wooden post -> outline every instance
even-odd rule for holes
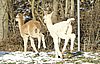
[[[78,51],[80,51],[80,0],[77,0],[77,16],[78,14],[77,18],[78,20],[77,19],[78,27]]]

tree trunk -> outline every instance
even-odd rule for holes
[[[6,39],[7,37],[8,30],[8,26],[7,13],[6,15],[7,11],[6,13],[7,7],[6,9],[7,5],[7,1],[9,0],[5,1],[7,0],[1,0],[0,5],[3,5],[1,6],[0,6],[1,8],[0,13],[1,11],[0,15],[1,19],[0,20],[0,37],[3,37],[2,38],[2,39]],[[5,6],[4,7],[4,5],[5,5]],[[1,36],[1,35],[2,35],[3,36]],[[1,38],[0,38],[0,39],[1,39]]]
[[[64,19],[65,15],[64,17],[64,6],[63,8],[64,3],[61,2],[65,2],[63,0],[59,2],[59,6],[61,7],[60,10],[60,16],[59,20],[60,20]]]
[[[35,0],[32,0],[32,5],[31,3],[32,10],[32,14],[33,20],[36,20],[34,12],[34,4]]]
[[[56,23],[57,21],[57,16],[58,10],[57,12],[58,8],[58,1],[56,0],[53,1],[53,6],[54,14],[52,15],[52,19],[53,23]]]
[[[65,17],[68,17],[68,6],[69,0],[66,0],[65,11]]]
[[[71,14],[69,15],[74,16],[74,0],[71,0]]]

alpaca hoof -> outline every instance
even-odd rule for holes
[[[64,56],[60,57],[59,55],[58,58],[60,58],[64,59]]]
[[[39,52],[35,54],[37,55],[35,56],[39,56]]]
[[[72,50],[69,52],[72,53],[74,51]]]
[[[40,48],[37,49],[40,50]]]
[[[58,58],[61,58],[59,55]]]
[[[63,54],[64,54],[64,52],[60,52]]]
[[[44,48],[44,50],[49,50],[46,48]]]

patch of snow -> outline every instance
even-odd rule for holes
[[[91,63],[85,62],[87,63],[81,63],[84,64],[94,64],[96,63]]]
[[[55,54],[55,51],[51,51],[53,52],[48,52],[48,54]]]
[[[95,55],[90,52],[84,52],[83,56],[84,54],[84,57],[89,58],[96,58]]]
[[[4,63],[7,62],[5,63],[9,62],[7,63],[12,62],[16,62],[16,64],[26,64],[24,63],[28,64],[32,64],[29,62],[34,62],[34,64],[47,64],[45,63],[50,64],[56,64],[56,62],[60,62],[64,61],[64,64],[74,64],[72,63],[73,59],[75,64],[76,63],[78,62],[82,64],[86,64],[87,63],[83,63],[81,59],[79,60],[76,59],[83,57],[82,58],[86,59],[84,58],[93,58],[95,60],[99,60],[100,59],[99,55],[100,55],[99,53],[94,53],[94,54],[90,52],[84,52],[84,54],[73,57],[69,59],[69,58],[62,59],[60,58],[56,58],[50,57],[50,55],[54,55],[56,53],[54,51],[50,52],[40,52],[38,56],[37,53],[31,52],[26,52],[26,54],[23,52],[18,51],[14,52],[5,52],[1,51],[0,54],[0,64],[2,64],[4,61]]]

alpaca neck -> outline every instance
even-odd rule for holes
[[[22,31],[22,27],[24,24],[24,23],[23,19],[19,19],[18,23],[20,32]]]
[[[53,25],[51,20],[47,20],[50,21],[46,23],[47,27],[49,31],[51,30]]]

